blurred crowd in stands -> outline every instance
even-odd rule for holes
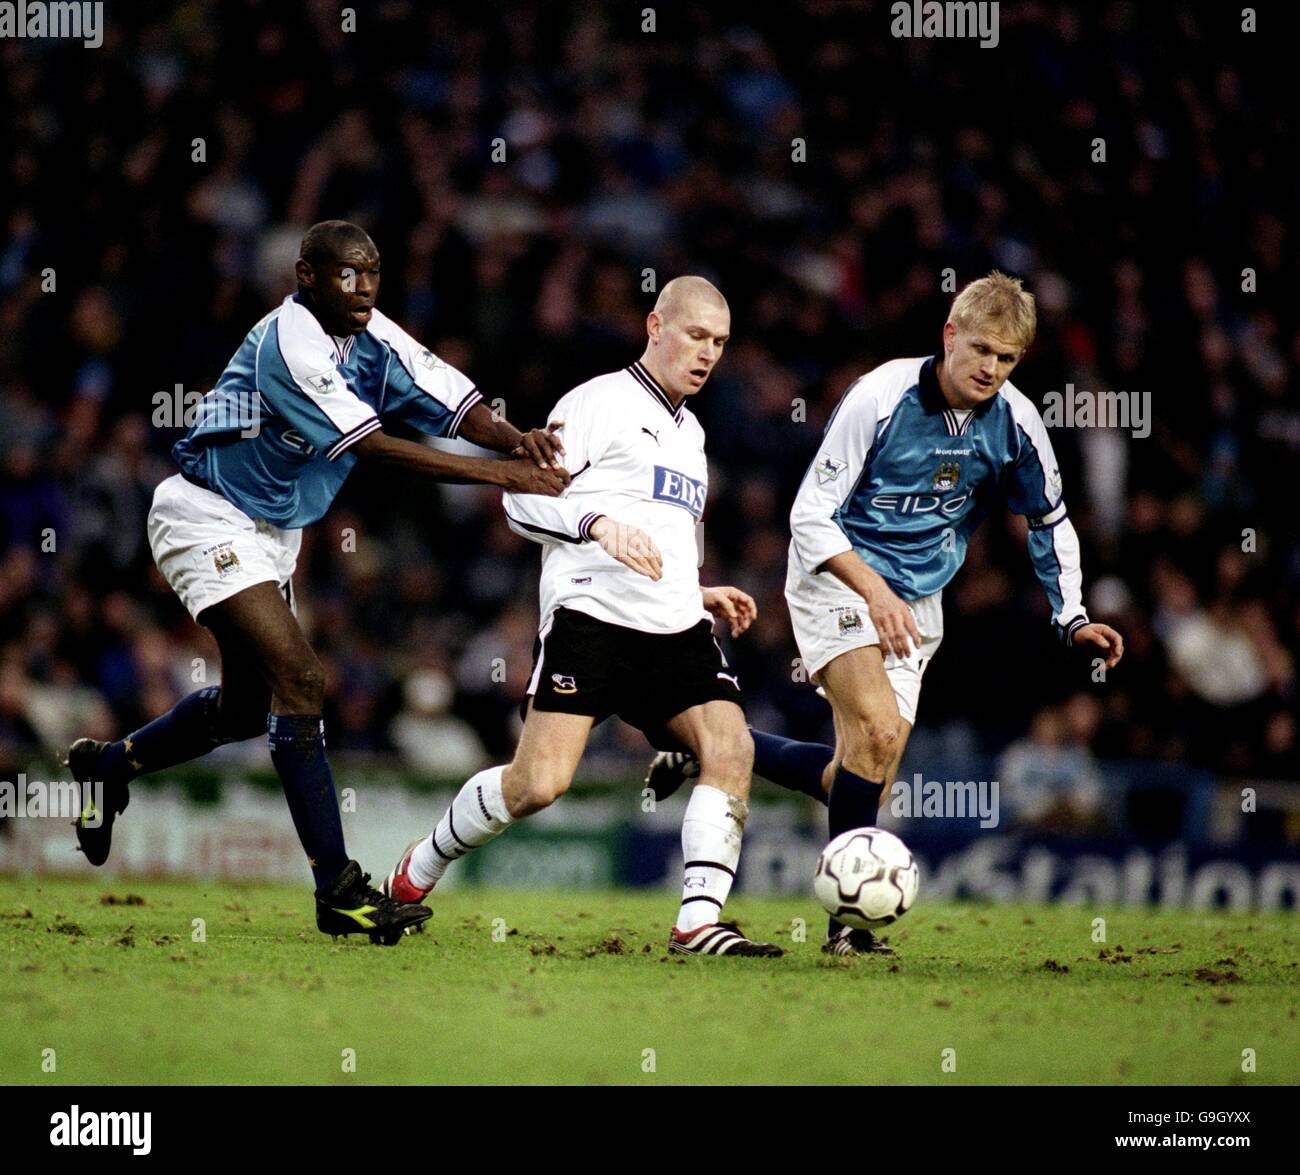
[[[888,4],[658,5],[650,32],[640,4],[441,6],[405,0],[358,7],[357,32],[342,32],[337,5],[192,2],[112,8],[103,48],[0,41],[0,82],[8,115],[0,137],[0,767],[84,733],[116,737],[219,674],[215,648],[152,567],[144,516],[180,429],[160,426],[156,396],[209,389],[247,330],[288,292],[302,229],[330,216],[363,223],[384,255],[380,306],[530,428],[571,385],[638,357],[654,286],[684,271],[707,274],[731,300],[734,339],[694,408],[708,432],[711,469],[704,580],[745,587],[761,609],[752,633],[725,646],[741,672],[753,724],[796,737],[830,739],[829,711],[800,674],[783,598],[789,504],[838,397],[855,376],[886,359],[937,350],[952,287],[997,268],[1022,276],[1039,301],[1039,340],[1012,379],[1033,400],[1066,388],[1149,395],[1150,436],[1114,429],[1052,430],[1083,558],[1090,613],[1123,631],[1128,653],[1107,679],[1056,643],[1024,549],[1024,520],[994,513],[946,595],[947,635],[922,694],[916,753],[967,747],[1046,789],[1068,778],[1086,799],[1098,758],[1186,763],[1226,774],[1296,778],[1296,650],[1300,643],[1300,540],[1287,487],[1300,464],[1297,186],[1282,69],[1267,68],[1268,45],[1239,31],[1239,15],[1126,4],[1002,6],[1000,46],[891,38]],[[330,748],[399,753],[415,771],[456,776],[509,754],[535,638],[538,550],[506,529],[496,492],[379,475],[358,465],[331,514],[306,535],[297,578],[302,618],[328,672]],[[610,722],[592,747],[589,770],[644,761],[641,737]]]

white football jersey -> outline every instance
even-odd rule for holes
[[[606,622],[654,633],[678,633],[709,617],[703,606],[698,572],[702,549],[697,531],[704,511],[708,481],[703,428],[683,403],[676,408],[658,383],[638,361],[626,369],[594,378],[564,395],[549,418],[564,425],[558,433],[565,447],[564,464],[573,479],[561,497],[504,493],[504,504],[509,525],[517,533],[544,545],[540,591],[542,625],[562,605]],[[589,537],[589,527],[601,515],[638,527],[652,538],[663,557],[662,577],[657,583],[618,562]]]

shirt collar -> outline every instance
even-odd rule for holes
[[[943,362],[943,354],[935,354],[926,359],[921,366],[918,377],[919,397],[923,408],[927,413],[954,412],[947,403],[940,388],[937,375],[938,365]],[[975,415],[982,415],[990,411],[998,395],[990,397],[971,410]]]
[[[671,400],[664,388],[650,373],[639,360],[626,369],[633,377],[673,418],[676,423],[680,425],[684,409],[685,399],[674,408]]]
[[[342,336],[333,336],[327,332],[307,301],[301,297],[300,291],[295,293],[286,297],[286,302],[293,302],[303,307],[321,332],[329,340],[334,352],[334,357],[339,364],[346,363],[350,357],[357,337],[352,335]]]

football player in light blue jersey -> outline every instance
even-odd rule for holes
[[[172,449],[181,472],[157,486],[148,521],[151,547],[159,569],[196,619],[211,630],[221,651],[222,684],[191,693],[166,714],[117,742],[77,739],[67,761],[79,784],[99,784],[103,803],[86,802],[75,824],[79,846],[93,865],[107,860],[115,817],[128,805],[130,779],[198,757],[224,743],[268,733],[272,758],[315,879],[317,926],[332,935],[360,933],[390,944],[429,916],[427,907],[397,903],[379,893],[347,854],[323,734],[324,673],[296,619],[292,582],[302,529],[324,515],[357,459],[445,481],[478,482],[521,493],[559,494],[569,479],[560,459],[564,449],[551,430],[519,431],[489,410],[471,381],[422,346],[376,308],[381,258],[365,231],[345,221],[325,221],[307,231],[296,266],[298,291],[254,326],[201,406],[195,426]],[[400,421],[433,436],[462,437],[515,459],[479,459],[445,453],[384,433],[384,420]]]
[[[793,505],[786,596],[804,668],[832,705],[837,746],[800,743],[755,731],[755,774],[828,802],[830,835],[874,824],[881,796],[892,783],[915,718],[923,672],[943,640],[942,591],[963,563],[969,537],[989,510],[1004,506],[1028,519],[1030,561],[1049,601],[1054,629],[1067,644],[1093,647],[1112,669],[1122,657],[1123,640],[1113,628],[1089,620],[1083,605],[1079,545],[1063,499],[1062,483],[1047,431],[1035,406],[1007,380],[1036,334],[1035,302],[1018,281],[996,272],[965,287],[953,302],[938,356],[889,361],[862,376],[847,390],[831,419]],[[695,772],[690,756],[665,751],[654,759],[646,782],[662,798]],[[832,919],[824,949],[833,954],[892,953],[868,931],[847,928]]]

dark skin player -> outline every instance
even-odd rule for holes
[[[356,861],[348,860],[332,879],[336,857],[345,853],[336,812],[329,812],[334,793],[320,729],[312,730],[323,708],[325,674],[277,584],[263,581],[203,610],[197,618],[214,633],[222,661],[222,684],[216,691],[198,691],[133,735],[113,744],[83,737],[71,744],[66,763],[83,786],[83,809],[76,822],[78,844],[92,865],[102,865],[109,853],[113,820],[129,803],[127,766],[145,773],[192,758],[224,742],[241,741],[268,731],[272,753],[305,848],[328,855],[320,870],[313,858],[317,929],[334,935],[368,933],[372,941],[392,945],[429,916],[424,908],[394,903],[374,889]],[[569,478],[559,459],[564,450],[551,429],[523,435],[479,402],[462,418],[458,434],[511,457],[504,461],[450,455],[376,431],[351,446],[358,459],[440,480],[488,484],[519,493],[560,494]],[[379,286],[379,253],[365,231],[345,221],[325,221],[309,229],[296,268],[299,300],[334,337],[363,334],[371,321]],[[85,786],[98,778],[106,791],[101,801],[86,792]],[[136,739],[144,744],[136,748],[150,766],[132,756]],[[103,776],[98,775],[107,754],[114,756]]]
[[[219,708],[223,727],[237,738],[251,738],[265,732],[267,712],[303,715],[319,714],[324,706],[325,672],[276,584],[263,581],[205,609],[197,619],[213,632],[221,654],[222,674]],[[495,485],[512,492],[558,495],[570,479],[558,457],[564,450],[552,427],[523,434],[480,402],[465,416],[458,435],[480,446],[511,455],[509,461],[450,455],[376,430],[350,449],[361,461],[424,475],[436,481]],[[380,285],[380,253],[367,235],[357,234],[335,238],[326,261],[299,259],[295,265],[299,294],[327,332],[337,337],[362,334],[370,321]]]

